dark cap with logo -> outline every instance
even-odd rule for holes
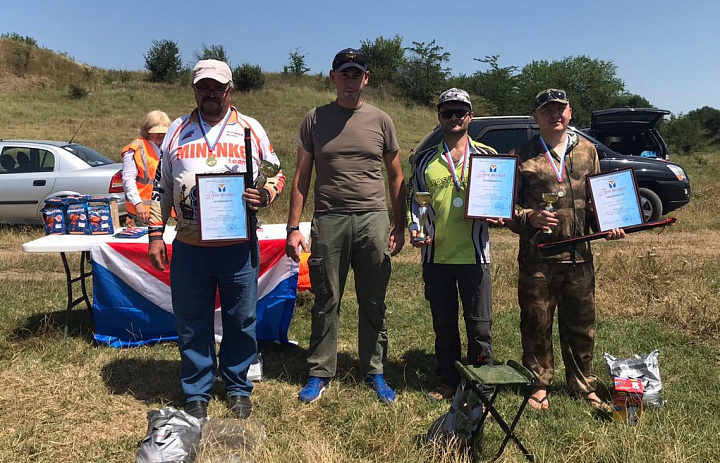
[[[340,72],[351,67],[356,68],[363,72],[367,72],[367,61],[365,56],[361,51],[351,48],[346,48],[337,53],[333,59],[332,66],[333,71]]]
[[[556,102],[564,104],[570,104],[565,91],[561,89],[554,89],[550,88],[542,91],[537,94],[535,98],[535,109],[538,109],[547,104],[551,102]]]

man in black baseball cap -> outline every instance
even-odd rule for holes
[[[346,48],[337,53],[334,58],[332,64],[332,70],[335,72],[339,72],[352,67],[359,69],[363,73],[367,72],[367,63],[365,55],[361,51],[351,48]]]
[[[397,254],[404,245],[405,185],[398,154],[399,146],[393,122],[385,112],[363,101],[361,95],[369,79],[366,57],[358,50],[346,47],[334,56],[330,78],[335,87],[337,97],[334,101],[310,110],[303,121],[298,135],[297,168],[293,178],[287,227],[286,254],[296,262],[300,261],[300,250],[311,252],[308,262],[311,283],[315,297],[312,311],[311,332],[307,358],[309,369],[309,381],[297,396],[302,403],[315,402],[330,385],[337,372],[337,359],[340,307],[348,272],[352,267],[358,306],[358,340],[359,370],[382,403],[395,402],[395,393],[385,380],[384,370],[387,359],[388,338],[385,296],[391,272],[390,257]],[[313,169],[315,170],[313,227],[309,246],[299,228],[303,208],[309,193]],[[389,235],[390,228],[383,165],[387,174],[387,188],[393,212],[394,225]]]

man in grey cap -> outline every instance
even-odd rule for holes
[[[185,411],[199,419],[205,418],[218,367],[214,331],[216,293],[220,299],[223,334],[219,352],[219,371],[224,381],[232,413],[238,418],[248,418],[252,409],[250,395],[254,385],[247,377],[248,370],[257,353],[256,314],[258,268],[251,265],[252,246],[258,246],[256,242],[229,236],[221,240],[204,240],[200,230],[201,221],[196,174],[241,174],[252,168],[256,179],[261,159],[280,164],[263,128],[256,120],[241,113],[229,103],[234,89],[230,69],[225,62],[214,60],[200,60],[194,68],[192,86],[197,107],[192,112],[177,119],[171,124],[162,145],[162,160],[156,174],[149,226],[149,259],[154,268],[162,272],[170,264],[170,286],[181,361],[181,383],[186,402]],[[261,188],[246,184],[242,197],[249,208],[255,211],[270,204],[282,190],[284,176],[281,171]],[[171,263],[163,238],[164,227],[173,206],[177,212],[177,223]],[[250,128],[252,136],[252,160],[245,154],[244,128]]]
[[[468,134],[468,128],[473,116],[471,101],[467,91],[452,87],[441,94],[438,103],[438,120],[444,136],[439,144],[417,154],[413,164],[412,192],[431,192],[432,197],[427,205],[426,240],[418,237],[420,204],[413,193],[410,197],[408,224],[412,245],[421,250],[425,296],[430,305],[435,335],[436,372],[441,383],[427,395],[430,400],[441,401],[452,398],[461,380],[454,363],[461,360],[461,341],[458,325],[458,294],[462,303],[468,342],[467,359],[472,364],[492,364],[493,359],[491,326],[492,322],[492,308],[488,222],[503,225],[502,219],[466,219],[464,215],[470,156],[497,155],[494,149],[471,139]]]
[[[299,394],[299,400],[306,403],[315,401],[330,384],[331,379],[336,375],[339,313],[345,283],[349,268],[353,268],[358,306],[358,347],[361,371],[367,384],[374,390],[381,401],[391,403],[395,401],[395,392],[387,385],[384,375],[388,344],[387,333],[385,294],[391,271],[390,257],[398,253],[404,245],[405,185],[398,155],[399,147],[393,123],[387,114],[362,100],[361,95],[370,78],[365,57],[359,50],[348,48],[337,53],[333,59],[330,77],[336,88],[337,99],[329,104],[309,110],[303,122],[298,137],[297,168],[292,184],[287,231],[286,254],[297,262],[300,258],[300,247],[307,252],[308,246],[298,228],[309,188],[313,166],[316,172],[314,191],[314,213],[311,232],[311,255],[308,261],[310,279],[315,298],[308,358],[311,378]],[[394,224],[388,239],[390,226],[385,197],[385,183],[381,168],[385,164]]]
[[[607,408],[595,392],[597,379],[593,367],[595,324],[595,276],[590,243],[586,241],[544,251],[537,247],[538,238],[550,237],[553,241],[587,236],[594,221],[587,192],[586,175],[600,173],[600,166],[596,149],[590,142],[567,130],[572,116],[572,110],[565,90],[551,88],[536,94],[533,114],[541,132],[517,149],[518,165],[515,218],[510,224],[510,229],[519,234],[519,265],[518,298],[521,311],[521,335],[523,351],[523,363],[538,379],[529,403],[534,409],[547,409],[549,405],[547,393],[554,375],[552,329],[554,313],[557,307],[561,349],[568,387],[596,408]],[[559,199],[553,205],[554,211],[545,211],[543,193],[556,193]],[[626,235],[622,229],[616,228],[608,232],[606,239],[620,239]]]

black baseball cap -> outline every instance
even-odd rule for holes
[[[337,53],[333,59],[332,66],[333,71],[340,72],[348,68],[353,67],[365,72],[367,71],[367,61],[365,56],[361,51],[351,48],[346,48]]]

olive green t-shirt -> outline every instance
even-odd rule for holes
[[[301,126],[297,142],[300,147],[313,154],[316,172],[314,191],[314,200],[315,212],[359,212],[387,210],[385,199],[385,185],[381,167],[385,155],[397,152],[399,148],[394,126],[389,116],[385,112],[365,102],[357,109],[344,108],[335,101],[326,105],[312,109],[306,115]]]

